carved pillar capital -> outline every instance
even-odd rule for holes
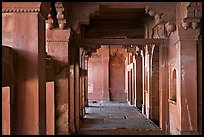
[[[181,24],[184,29],[186,29],[190,28],[195,29],[199,28],[200,24],[200,19],[202,16],[202,3],[200,2],[185,2],[181,3],[181,6],[183,6],[185,10],[184,12],[183,21],[182,19],[182,24]]]
[[[153,32],[152,37],[157,38],[155,37],[160,38],[164,38],[168,37],[171,33],[172,32],[176,30],[175,20],[173,15],[169,15],[169,14],[166,9],[160,7],[160,6],[152,4],[148,4],[150,5],[147,5],[145,9],[147,14],[149,14],[149,15],[154,17],[155,21],[155,25],[156,24],[154,28],[153,27]],[[171,7],[169,6],[164,7],[170,10],[173,10],[175,9],[171,9]]]
[[[136,51],[135,58],[137,56],[141,56],[141,48],[138,47],[140,46],[136,46]]]
[[[61,29],[55,29],[51,30],[46,30],[46,42],[69,42],[70,34],[71,34],[71,30],[69,29],[59,30]]]
[[[145,48],[143,48],[145,47],[141,48],[140,53],[141,57],[145,57]]]
[[[153,46],[151,45],[146,45],[144,48],[145,55],[151,55],[152,54],[152,50]]]
[[[132,45],[128,47],[127,46],[127,51],[131,53],[133,54],[131,55],[135,55],[136,53],[136,46]]]
[[[2,2],[2,13],[37,13],[41,14],[44,19],[46,19],[48,14],[49,14],[49,10],[51,3],[52,2]]]

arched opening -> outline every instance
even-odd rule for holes
[[[159,47],[158,45],[154,45],[153,53],[152,58],[152,95],[151,93],[152,99],[151,116],[151,120],[156,124],[157,124],[158,127],[159,125]]]
[[[110,59],[109,68],[110,74],[109,79],[110,101],[126,101],[127,99],[127,94],[125,92],[125,59],[123,55],[124,54],[119,53],[118,48],[113,54],[111,58]]]

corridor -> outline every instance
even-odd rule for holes
[[[89,105],[86,109],[86,113],[83,121],[81,126],[79,134],[93,134],[97,135],[98,134],[103,135],[107,134],[112,135],[118,135],[125,134],[123,135],[132,134],[162,134],[162,133],[158,127],[151,121],[150,120],[145,118],[138,109],[130,105],[126,102],[106,101],[89,101]]]
[[[202,2],[78,2],[2,2],[2,135],[121,135],[202,135],[202,39]]]

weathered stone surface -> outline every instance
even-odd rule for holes
[[[8,87],[2,87],[2,135],[10,135],[11,131],[9,130],[11,130],[10,125],[11,124],[10,113],[11,112],[10,109],[10,100],[11,102],[10,97],[11,93],[10,91],[10,87],[6,86]]]
[[[49,135],[54,135],[55,133],[55,101],[54,103],[55,99],[54,86],[54,82],[46,82],[46,134]]]

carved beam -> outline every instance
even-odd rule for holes
[[[168,40],[166,39],[151,39],[135,38],[137,39],[131,38],[127,38],[129,39],[82,39],[81,42],[82,44],[87,46],[100,45],[119,45],[117,46],[126,45],[158,45],[164,43],[165,40]]]
[[[38,13],[42,15],[44,17],[42,18],[47,18],[47,16],[49,13],[49,8],[51,4],[51,2],[2,2],[2,13]]]

